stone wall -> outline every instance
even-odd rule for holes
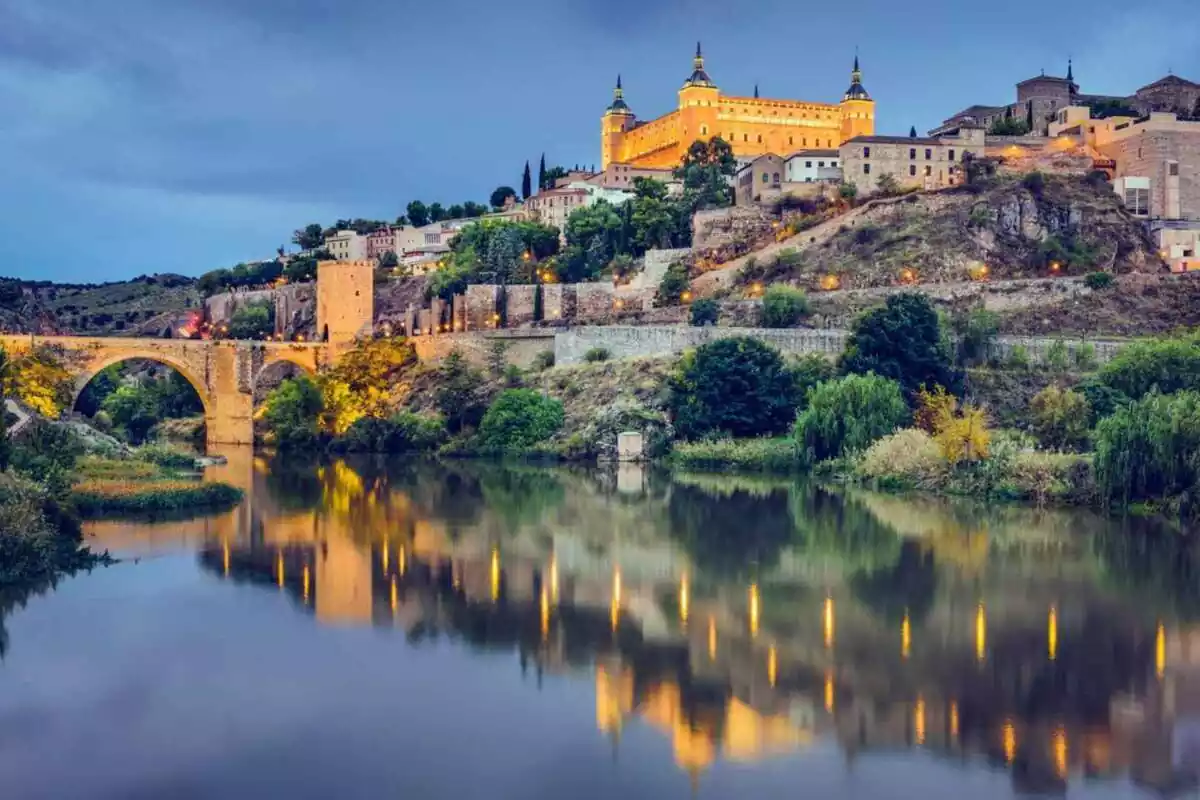
[[[466,318],[468,330],[484,330],[496,327],[499,310],[500,287],[495,285],[469,285],[465,294]]]
[[[740,241],[752,241],[762,239],[772,240],[774,233],[773,223],[776,221],[764,210],[756,206],[738,206],[727,208],[697,211],[693,218],[693,248],[697,250],[716,248]]]
[[[508,328],[530,327],[535,320],[536,295],[538,287],[534,285],[512,285],[505,288],[505,323]]]
[[[311,336],[314,332],[316,307],[315,302],[316,284],[311,282],[288,285],[280,288],[239,292],[227,292],[211,296],[204,301],[206,318],[215,324],[227,323],[237,310],[256,303],[269,303],[274,307],[276,331],[289,337],[297,333]]]
[[[501,331],[454,333],[434,336],[420,336],[407,340],[413,345],[418,356],[422,361],[438,362],[457,349],[470,362],[480,366],[486,365],[488,353],[497,341],[505,343],[507,361],[523,368],[530,366],[541,351],[555,351],[555,334],[550,330],[527,329],[522,331]]]

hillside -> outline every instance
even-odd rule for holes
[[[177,275],[141,276],[129,281],[85,285],[0,279],[0,330],[46,334],[63,333],[90,335],[114,335],[157,334],[188,310],[198,308],[202,302],[193,279]]]
[[[1030,278],[1104,270],[1120,273],[1158,269],[1159,262],[1139,222],[1128,214],[1107,184],[1076,177],[1046,175],[1040,183],[1011,176],[997,177],[984,187],[966,187],[871,201],[841,216],[695,277],[693,287],[699,295],[719,294],[761,284],[789,282],[813,291],[893,286],[903,284],[952,283],[983,279]]]

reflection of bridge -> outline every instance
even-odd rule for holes
[[[325,344],[273,343],[199,340],[82,337],[39,337],[0,335],[0,345],[11,354],[21,354],[37,347],[49,347],[61,355],[65,367],[75,379],[74,393],[76,398],[90,380],[108,366],[132,359],[148,360],[174,368],[193,386],[203,403],[209,444],[248,444],[253,442],[252,418],[255,386],[265,370],[281,363],[292,364],[311,373],[333,358],[333,347]]]

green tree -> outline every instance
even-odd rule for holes
[[[621,240],[624,227],[622,218],[614,206],[602,199],[591,205],[576,210],[568,217],[564,232],[567,245],[564,259],[560,263],[560,276],[564,281],[575,282],[596,277],[599,273],[617,253],[626,251]]]
[[[1113,389],[1134,400],[1141,398],[1157,387],[1158,392],[1167,394],[1182,390],[1200,390],[1200,335],[1194,333],[1185,336],[1134,342],[1121,349],[1098,373],[1099,380]]]
[[[917,132],[915,126],[910,127],[909,137],[913,139],[917,138]]]
[[[246,340],[263,339],[274,333],[275,324],[274,315],[274,305],[269,302],[256,302],[236,309],[230,319],[228,326],[228,337],[237,340]]]
[[[786,431],[793,421],[798,400],[794,379],[778,352],[756,338],[730,337],[705,344],[682,357],[669,382],[670,395],[669,404],[678,434],[685,439],[695,439],[714,434],[738,437],[773,435]]]
[[[544,182],[540,184],[542,189],[547,190],[555,188],[557,181],[563,178],[567,177],[568,173],[566,169],[560,166],[553,166],[546,170],[544,176]]]
[[[728,179],[737,173],[736,159],[729,144],[718,136],[708,140],[696,140],[687,150],[674,174],[683,184],[685,194],[693,208],[725,207],[733,204],[733,190]]]
[[[378,267],[385,269],[393,269],[399,266],[399,260],[395,252],[391,250],[386,250],[380,257],[378,263]]]
[[[763,296],[762,323],[766,328],[786,328],[795,326],[809,311],[809,304],[806,294],[801,290],[787,285],[773,285],[767,289]]]
[[[503,184],[492,191],[489,200],[493,208],[498,209],[502,208],[509,197],[516,198],[516,190],[511,187]]]
[[[430,221],[429,210],[424,203],[418,200],[414,200],[408,204],[406,208],[407,216],[411,224],[415,227],[421,227],[427,225]]]
[[[655,306],[659,308],[680,304],[683,293],[689,291],[690,285],[690,279],[687,267],[683,262],[676,262],[669,266],[656,292],[655,301]]]
[[[315,448],[320,442],[319,420],[324,410],[322,391],[313,380],[306,376],[286,380],[268,396],[264,404],[263,417],[271,438],[275,445],[283,450]]]
[[[1183,391],[1167,396],[1153,391],[1141,399],[1120,408],[1097,425],[1095,436],[1095,471],[1102,494],[1113,502],[1124,504],[1146,501],[1171,501],[1181,516],[1194,518],[1199,510],[1194,496],[1200,468],[1200,392]]]
[[[482,419],[478,432],[480,443],[485,449],[498,452],[527,450],[547,441],[561,428],[564,420],[564,411],[561,402],[531,389],[509,389],[502,392],[487,410]]]
[[[459,351],[453,350],[443,361],[439,368],[434,400],[446,423],[448,430],[454,434],[465,428],[477,426],[486,408],[486,400],[483,375],[479,370],[469,364]]]
[[[324,240],[324,233],[321,225],[316,223],[307,225],[302,229],[295,230],[292,237],[292,242],[302,249],[307,251],[316,249],[320,247]]]
[[[544,190],[546,187],[546,167],[545,156],[543,152],[540,159],[538,174],[538,184],[539,190]]]
[[[720,312],[720,308],[717,302],[712,299],[706,298],[695,301],[691,306],[690,313],[690,321],[693,326],[701,327],[716,324],[718,320]]]
[[[809,393],[807,406],[795,422],[795,436],[798,446],[805,452],[811,464],[842,456],[847,453],[863,451],[877,440],[910,423],[911,415],[898,382],[876,375],[847,375],[847,376],[820,384]]]
[[[449,206],[446,211],[447,218],[452,220],[457,219],[461,219],[465,217],[464,205],[455,203]]]
[[[317,268],[317,259],[308,257],[294,259],[286,266],[284,274],[289,283],[294,283],[315,280]]]
[[[438,222],[447,219],[447,215],[443,207],[440,202],[433,202],[428,208],[429,218],[430,222]]]
[[[958,337],[958,355],[960,363],[967,364],[982,363],[987,357],[989,349],[999,331],[999,315],[981,306],[976,306],[966,313],[956,316],[952,322]]]
[[[912,398],[920,387],[942,386],[955,394],[961,391],[961,374],[953,367],[948,340],[943,336],[938,316],[925,295],[907,292],[890,296],[884,306],[866,313],[855,321],[841,363],[842,372],[862,374],[871,373],[897,381],[907,397]]]
[[[526,160],[522,177],[521,194],[523,200],[527,200],[532,194],[532,185],[530,164]]]
[[[465,218],[476,218],[482,216],[487,213],[488,209],[482,204],[471,201],[466,201],[463,205],[463,213]]]
[[[160,421],[159,408],[153,393],[145,390],[141,386],[127,384],[119,387],[103,401],[102,409],[109,417],[116,428],[123,432],[128,439],[135,444],[143,442],[154,425]]]
[[[1061,450],[1066,449],[1081,449],[1087,442],[1092,411],[1085,396],[1074,391],[1051,386],[1036,394],[1030,404],[1031,426],[1034,434],[1044,447]]]

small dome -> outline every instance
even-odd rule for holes
[[[862,83],[862,76],[857,55],[855,55],[854,64],[851,77],[851,84],[844,96],[843,101],[854,100],[861,100],[868,101],[871,99],[869,94]]]
[[[702,54],[700,42],[697,42],[696,54],[693,61],[693,72],[685,83],[685,86],[694,86],[711,87],[715,88],[715,85],[704,69],[704,60]]]

